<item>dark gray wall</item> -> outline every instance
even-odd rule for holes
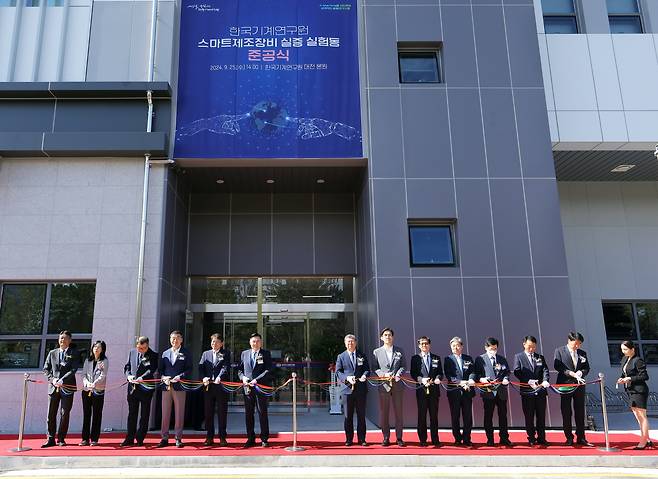
[[[284,193],[225,193],[221,194],[192,194],[189,222],[188,275],[336,275],[356,275],[354,194]]]
[[[551,357],[555,347],[562,345],[573,323],[565,257],[532,0],[414,0],[394,1],[367,0],[364,10],[366,30],[368,115],[370,124],[370,152],[368,177],[358,198],[358,218],[360,302],[359,307],[362,344],[369,352],[379,344],[378,331],[386,325],[395,329],[397,343],[411,356],[416,350],[415,337],[428,334],[433,340],[433,350],[442,356],[449,354],[449,339],[457,334],[465,340],[467,353],[482,354],[485,336],[493,335],[501,341],[500,351],[512,360],[526,334],[538,336],[544,354]],[[456,218],[458,266],[450,268],[409,268],[407,222],[408,218]],[[429,85],[400,85],[398,79],[396,42],[443,42],[444,83]],[[512,394],[511,413],[515,427],[524,424],[518,394]],[[450,423],[446,400],[440,403],[442,425]],[[552,425],[561,425],[558,406],[551,404]],[[376,394],[372,394],[368,413],[377,421]],[[474,408],[476,425],[482,425],[482,408],[478,399]],[[408,407],[407,426],[415,425],[415,407]],[[414,402],[411,392],[405,400]]]

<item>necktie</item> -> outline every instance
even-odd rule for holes
[[[356,368],[355,355],[355,353],[353,352],[349,354],[351,355],[350,356],[354,370]]]
[[[461,357],[455,356],[456,361],[460,371],[460,375],[463,375],[463,369]]]
[[[495,368],[496,363],[496,359],[495,356],[490,356],[491,363],[493,368]]]
[[[425,356],[425,362],[428,373],[429,375],[430,369],[430,356],[429,354]]]
[[[528,356],[529,362],[533,369],[534,369],[536,365],[533,357],[532,354],[528,354]]]
[[[213,365],[216,366],[219,362],[219,352],[215,352],[214,357]]]
[[[573,350],[571,353],[572,360],[574,365],[574,369],[576,368],[578,363],[577,359],[577,355],[576,350]]]
[[[252,369],[255,365],[256,361],[255,357],[256,359],[256,352],[254,352],[256,351],[252,352]]]
[[[61,350],[60,349],[59,360],[60,364],[63,363],[64,359],[64,355],[65,351]]]

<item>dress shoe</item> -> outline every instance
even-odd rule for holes
[[[537,439],[536,441],[533,437],[533,439],[528,439],[528,444],[529,446],[533,446],[537,444]]]
[[[383,440],[381,445],[384,447],[386,447],[390,446],[390,442],[389,439],[385,439]]]
[[[90,444],[90,446],[94,447],[99,446],[99,442],[97,441],[92,441]]]
[[[48,440],[48,441],[42,444],[41,447],[42,448],[47,448],[56,446],[56,442],[53,440]]]
[[[255,441],[251,440],[248,440],[248,441],[244,443],[243,448],[250,448],[255,446],[256,445]]]
[[[177,439],[176,438],[176,442],[175,444],[177,448],[183,448],[184,446],[183,442],[181,441],[183,440]]]
[[[77,445],[82,446],[88,446],[89,444],[90,443],[86,440],[83,440]]]
[[[345,446],[349,447],[353,445],[353,441],[346,441],[345,444]]]
[[[537,440],[536,443],[538,445],[541,447],[548,447],[549,445],[549,443],[545,440]]]
[[[633,450],[644,450],[648,447],[648,443],[644,444],[646,445],[640,446],[639,445],[634,447],[633,446]]]
[[[135,445],[139,447],[143,447],[144,445],[144,444],[143,440],[137,440],[135,444]]]
[[[219,444],[220,447],[228,447],[229,445],[226,439],[225,438],[221,438]]]
[[[581,446],[588,447],[594,447],[594,444],[593,444],[589,442],[585,439],[584,438],[576,441],[576,444]]]
[[[425,441],[421,441],[419,444],[420,447],[427,447],[428,445],[429,444]]]
[[[495,447],[495,442],[492,440],[487,440],[486,445],[486,446],[491,447]]]
[[[203,446],[207,447],[212,446],[214,445],[214,441],[211,439],[206,439],[203,444]]]
[[[162,439],[157,445],[156,447],[159,448],[163,448],[168,446],[168,440],[166,439]]]
[[[119,445],[121,447],[130,447],[134,445],[134,441],[130,441],[126,439],[127,440],[122,441]],[[138,443],[139,445],[139,442]]]
[[[360,446],[365,447],[369,446],[367,445],[369,444],[365,441],[361,441],[363,442],[360,442]]]
[[[270,447],[269,443],[267,442],[269,441],[262,441],[261,443],[261,447],[266,448]]]
[[[453,445],[458,447],[463,445],[461,440],[457,440],[455,441],[454,441]]]
[[[436,448],[440,448],[442,447],[442,443],[439,441],[435,441],[437,442],[432,442],[432,445]]]
[[[573,446],[574,444],[574,443],[573,439],[567,439],[564,444],[564,445],[569,446]]]
[[[464,446],[469,447],[473,447],[473,445],[472,441],[468,440],[464,440],[463,442]]]
[[[57,443],[57,446],[62,447],[68,446],[66,442],[62,440]]]
[[[505,440],[500,440],[499,443],[501,446],[508,447],[513,447],[513,443],[507,439],[503,439]]]
[[[396,441],[397,445],[397,446],[402,447],[406,447],[406,445],[403,440],[402,441],[401,439]]]

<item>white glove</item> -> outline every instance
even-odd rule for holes
[[[547,381],[543,381],[541,384],[542,387],[546,389],[548,389],[550,387],[550,383]]]
[[[439,385],[441,383],[441,379],[437,377],[436,379],[435,377],[434,384]]]
[[[462,380],[460,381],[459,382],[459,386],[462,387],[466,387],[468,383],[466,380]]]
[[[384,375],[384,377],[389,378],[391,378],[393,376],[392,373],[388,372],[387,371]]]
[[[208,386],[210,382],[210,378],[208,377],[204,377],[202,380],[202,381],[204,385],[204,386]]]
[[[356,383],[356,379],[355,376],[351,375],[346,378],[349,383],[353,385]]]
[[[252,379],[249,383],[249,385],[253,387],[254,386],[256,386],[257,382],[257,380],[256,379]]]
[[[582,371],[575,371],[577,372],[572,372],[572,377],[576,378],[577,379],[582,377]]]
[[[483,377],[481,378],[480,378],[479,382],[481,383],[485,383],[485,384],[489,382],[489,378],[487,377]]]
[[[180,377],[179,375],[176,376],[171,379],[171,382],[175,382],[173,383],[179,382],[181,378]]]
[[[528,380],[528,385],[534,389],[535,389],[539,386],[537,386],[538,380],[530,379],[532,380]]]
[[[127,376],[127,380],[129,383],[133,383],[135,380],[135,376],[133,375],[129,375]]]
[[[366,376],[364,375],[362,375],[359,379],[360,382],[365,382],[366,380]]]
[[[396,382],[399,382],[401,378],[400,377],[399,375],[396,375],[395,378],[394,378]]]
[[[63,381],[60,379],[56,379],[54,383],[55,386],[57,387],[61,387],[63,385]]]
[[[502,385],[509,385],[509,380],[506,376],[502,381]]]
[[[475,384],[475,381],[473,379],[469,379],[467,382],[468,386],[471,386]]]
[[[221,377],[217,377],[214,381],[215,384],[219,385],[221,382]]]
[[[422,385],[427,386],[429,386],[431,381],[430,378],[422,378],[421,381]]]
[[[249,379],[245,376],[243,376],[242,381],[244,385],[247,385],[249,383]]]
[[[579,384],[585,384],[586,382],[586,380],[581,377],[578,377],[577,380]]]
[[[169,386],[171,381],[171,377],[167,376],[163,376],[161,379],[164,384],[168,386]]]

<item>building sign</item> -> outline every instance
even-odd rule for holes
[[[338,3],[324,0],[204,0],[202,4],[194,0],[182,0],[175,158],[343,158],[362,157],[358,65],[357,0],[342,0]]]

